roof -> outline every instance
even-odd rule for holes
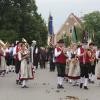
[[[73,17],[77,22],[80,26],[81,28],[81,23],[82,23],[80,19],[76,16],[75,17],[74,13],[71,13],[68,17],[67,19],[60,29],[57,33],[57,35],[60,34],[61,31],[68,21],[71,15],[72,17],[73,15]]]

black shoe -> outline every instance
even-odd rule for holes
[[[25,88],[25,86],[23,86],[20,88]]]
[[[20,88],[29,88],[29,87],[25,85]]]
[[[19,80],[16,80],[16,84],[19,84]]]
[[[60,87],[61,89],[65,89],[64,88],[61,84]]]
[[[57,86],[57,87],[59,90],[61,86],[60,85],[59,83]]]
[[[88,79],[88,82],[91,83],[91,81],[92,80]]]
[[[96,82],[92,81],[90,82],[93,84]]]
[[[22,85],[22,81],[19,81],[18,84],[21,85]]]
[[[77,84],[73,84],[73,86],[77,86]]]
[[[25,85],[24,87],[26,88],[30,88],[29,87]]]
[[[88,87],[86,86],[83,87],[85,88],[83,89],[88,90]]]
[[[66,82],[68,82],[68,79],[65,79]]]
[[[8,71],[11,72],[11,70]]]
[[[80,86],[81,89],[83,87],[83,83],[81,83]]]

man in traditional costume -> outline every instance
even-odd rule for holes
[[[100,59],[100,47],[97,47],[96,53],[96,57],[97,65]]]
[[[94,49],[94,45],[95,44],[91,43],[89,44],[89,48],[91,52],[91,61],[89,71],[89,81],[90,83],[94,83],[95,79],[95,73],[96,61],[96,50]]]
[[[58,83],[57,88],[59,89],[63,89],[64,87],[63,86],[63,82],[65,75],[66,59],[67,58],[65,53],[67,53],[63,50],[65,49],[64,45],[64,41],[62,39],[58,41],[58,45],[55,49],[55,53],[56,61],[57,68],[58,78],[57,76]]]
[[[86,90],[89,88],[87,87],[88,85],[89,72],[90,60],[91,53],[87,48],[87,46],[84,46],[84,49],[81,45],[80,49],[78,49],[78,53],[80,66],[80,78],[81,76],[80,83],[80,88],[82,88],[84,84],[84,89]]]
[[[50,69],[51,73],[53,71],[55,71],[55,62],[56,64],[55,59],[54,52],[55,48],[51,43],[50,46],[48,49],[49,59]]]
[[[33,64],[33,53],[36,43],[35,39],[34,41],[33,39],[30,49],[30,55],[31,59],[30,59]]]
[[[16,84],[21,84],[20,80],[19,79],[19,74],[21,61],[20,60],[21,57],[20,56],[21,44],[21,42],[17,42],[17,44],[14,48],[13,54],[15,62],[15,71],[17,76],[16,79]]]
[[[96,69],[96,73],[97,71],[96,76],[99,83],[99,87],[100,85],[100,47],[98,47],[96,53],[97,64]]]
[[[39,59],[39,47],[37,45],[36,41],[34,40],[33,39],[30,51],[31,58],[31,62],[32,62],[35,69],[39,68],[38,67]]]
[[[96,68],[97,67],[96,69],[97,71],[97,76],[96,74],[97,78],[98,82],[99,80],[99,87],[100,85],[100,49],[99,47],[96,53],[96,58],[98,61]]]
[[[36,69],[38,68],[38,66],[40,58],[40,49],[38,45],[35,45],[33,53],[33,64]]]
[[[15,68],[14,64],[15,66],[13,54],[14,48],[14,44],[11,44],[9,47],[9,63],[10,67],[9,65],[9,71],[11,72],[15,72]]]
[[[39,56],[40,54],[39,60],[40,64],[40,68],[43,69],[44,68],[45,70],[46,66],[46,51],[44,47],[41,47],[40,49]]]

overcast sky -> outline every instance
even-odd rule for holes
[[[83,16],[84,14],[89,13],[96,10],[96,11],[99,10],[100,10],[100,0],[36,0],[36,3],[38,7],[38,12],[41,13],[46,22],[48,22],[48,17],[50,12],[51,13],[53,17],[53,22],[55,33],[59,30],[62,25],[67,18],[70,13],[73,13],[79,17]]]

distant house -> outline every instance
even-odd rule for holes
[[[63,24],[61,28],[56,35],[56,41],[58,41],[60,39],[66,34],[66,36],[71,36],[72,32],[72,30],[73,26],[77,26],[77,27],[81,28],[81,23],[82,23],[80,19],[72,13],[68,16],[68,17],[64,24]]]

